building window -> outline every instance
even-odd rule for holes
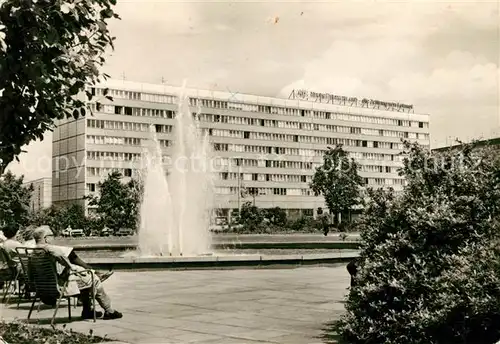
[[[305,217],[306,216],[312,217],[314,212],[313,209],[302,209],[302,213]]]
[[[246,131],[244,133],[244,137],[245,139],[249,139],[250,137],[250,132]]]
[[[127,168],[125,169],[124,170],[124,176],[127,177],[132,177],[132,169]]]
[[[365,140],[363,141],[362,142],[362,147],[367,147],[367,141]]]
[[[375,141],[373,143],[373,148],[378,148],[378,143],[379,142]]]
[[[423,128],[424,127],[424,123],[423,122],[419,122],[419,128]]]

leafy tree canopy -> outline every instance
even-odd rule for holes
[[[113,38],[108,29],[108,23],[111,18],[120,18],[113,10],[116,0],[82,0],[78,1],[56,0],[5,0],[0,3],[0,175],[11,161],[21,153],[21,147],[36,139],[42,139],[45,132],[53,129],[55,120],[72,116],[76,118],[86,115],[84,97],[76,96],[84,91],[86,85],[96,83],[100,76],[99,67],[105,63],[104,54],[108,47],[113,47]],[[92,94],[87,92],[87,98],[91,100]]]

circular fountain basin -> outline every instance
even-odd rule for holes
[[[98,269],[133,270],[166,269],[203,269],[236,268],[295,267],[303,265],[327,265],[347,262],[358,255],[360,240],[340,241],[336,236],[310,235],[238,235],[215,235],[212,245],[213,251],[193,256],[140,256],[137,251],[138,246],[137,238],[114,238],[58,239],[58,244],[74,247],[80,256]]]
[[[208,269],[241,268],[247,268],[296,267],[304,265],[333,265],[347,262],[358,256],[359,252],[355,251],[311,254],[264,255],[258,254],[227,254],[215,252],[210,255],[186,256],[162,256],[158,257],[146,256],[136,256],[129,254],[121,257],[95,258],[88,258],[87,260],[95,269],[111,270],[140,270],[163,269]]]

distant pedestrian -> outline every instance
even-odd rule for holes
[[[357,275],[359,263],[359,259],[357,258],[355,258],[349,262],[347,266],[347,269],[351,277],[351,280],[350,284],[351,288],[357,285],[356,277]]]
[[[328,236],[327,235],[329,231],[329,222],[328,215],[326,214],[324,214],[323,209],[320,207],[318,207],[317,212],[317,218],[320,222],[321,226],[322,227],[324,236]]]

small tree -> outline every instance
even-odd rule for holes
[[[369,190],[370,201],[361,220],[362,244],[356,286],[351,289],[346,306],[346,313],[335,329],[348,344],[385,344],[406,343],[410,344],[493,343],[500,337],[500,250],[500,162],[496,155],[485,152],[474,152],[471,145],[465,145],[458,151],[435,155],[415,144],[406,144],[408,154],[401,172],[406,178],[408,185],[401,196],[396,196],[393,191]]]
[[[262,224],[263,220],[263,215],[260,209],[255,206],[250,202],[246,202],[241,206],[240,217],[240,223],[249,229],[254,230],[258,228]]]
[[[24,177],[22,176],[18,178],[9,171],[0,178],[0,227],[4,224],[9,223],[13,224],[19,228],[26,226],[29,222],[30,218],[30,202],[32,195],[33,187],[30,185],[29,187],[23,186],[23,181]]]
[[[338,145],[333,148],[329,147],[323,157],[323,164],[316,168],[310,187],[316,196],[323,195],[327,206],[334,218],[334,223],[338,228],[338,220],[339,214],[349,211],[352,207],[361,203],[361,187],[363,183],[362,178],[358,175],[359,165],[353,158],[349,159],[347,152],[343,150],[342,146]]]
[[[96,206],[97,214],[101,219],[103,225],[115,230],[122,228],[130,228],[137,231],[138,223],[138,216],[142,192],[142,188],[139,182],[132,180],[126,184],[122,183],[121,178],[121,174],[117,172],[112,172],[105,180],[99,184],[99,196],[92,196],[86,197],[89,201],[89,206]]]
[[[108,29],[108,23],[111,18],[119,18],[112,8],[116,4],[116,0],[70,1],[66,0],[48,1],[5,0],[0,3],[0,176],[8,164],[21,153],[21,147],[37,139],[43,139],[44,133],[54,127],[54,120],[69,117],[85,116],[85,101],[76,97],[88,85],[99,81],[100,74],[99,69],[105,62],[104,55],[108,47],[113,47],[113,40]],[[92,94],[87,92],[88,99],[92,99]]]

